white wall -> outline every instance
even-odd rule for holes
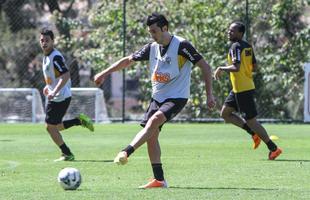
[[[304,121],[306,122],[310,122],[310,63],[306,63],[304,66],[305,74],[304,91]]]

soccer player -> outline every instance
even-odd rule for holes
[[[261,139],[266,144],[269,150],[269,160],[273,160],[279,156],[282,152],[282,151],[269,137],[264,127],[256,120],[257,113],[253,95],[255,91],[255,87],[252,75],[252,71],[256,68],[256,61],[252,46],[246,41],[242,40],[245,30],[244,24],[240,22],[235,22],[230,25],[228,32],[228,38],[231,42],[231,44],[228,55],[228,66],[221,66],[216,69],[214,75],[215,79],[219,79],[223,72],[227,72],[230,74],[230,78],[232,85],[232,90],[226,99],[221,111],[221,117],[227,122],[229,122],[245,130],[252,135],[254,142],[253,148],[256,149],[260,143]],[[244,114],[244,118],[238,115],[236,112]]]
[[[60,158],[54,161],[74,161],[74,156],[69,148],[65,143],[60,133],[61,130],[67,129],[73,126],[80,125],[87,128],[93,132],[94,130],[93,124],[90,118],[86,114],[81,114],[77,117],[73,119],[69,120],[63,121],[62,120],[69,106],[71,99],[71,90],[70,92],[71,85],[70,74],[69,70],[65,64],[64,58],[58,50],[54,48],[54,35],[52,31],[45,28],[40,31],[40,44],[44,54],[43,63],[43,72],[46,85],[43,90],[44,95],[47,96],[48,101],[46,109],[46,116],[45,120],[46,124],[46,128],[52,139],[55,143],[61,150],[62,154]]]
[[[127,163],[129,156],[143,144],[147,143],[148,154],[151,164],[154,176],[152,180],[145,185],[140,186],[139,188],[167,187],[167,182],[165,181],[161,159],[161,149],[158,139],[161,128],[166,122],[170,120],[180,112],[186,104],[190,93],[190,76],[192,65],[198,65],[202,71],[203,77],[205,82],[208,108],[215,107],[215,101],[212,92],[212,79],[211,68],[207,63],[191,44],[191,43],[180,37],[169,33],[168,28],[168,21],[162,14],[154,13],[147,17],[147,22],[148,30],[154,42],[148,43],[141,49],[130,55],[119,60],[103,71],[95,75],[94,80],[99,86],[105,80],[107,76],[113,72],[130,66],[137,61],[149,61],[149,68],[151,77],[152,89],[152,97],[149,106],[141,123],[142,129],[134,138],[128,146],[118,153],[114,160],[115,163],[123,165]]]

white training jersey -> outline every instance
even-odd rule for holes
[[[66,66],[64,57],[62,55],[57,49],[53,49],[53,50],[48,56],[44,56],[43,61],[43,70],[44,78],[49,90],[53,90],[57,84],[61,75],[69,71],[67,66]],[[51,101],[59,102],[64,100],[69,97],[71,97],[71,89],[70,91],[71,85],[71,79],[69,79],[65,85],[60,90]]]
[[[150,65],[150,72],[152,83],[152,98],[159,102],[162,102],[169,98],[189,98],[190,92],[190,80],[192,64],[188,59],[182,66],[179,66],[178,57],[178,51],[180,42],[184,40],[183,38],[174,35],[166,53],[162,57],[160,51],[160,47],[158,43],[154,42],[151,44],[149,61]]]

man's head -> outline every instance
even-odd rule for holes
[[[46,28],[43,28],[40,32],[41,36],[40,34],[40,44],[43,51],[45,55],[47,55],[53,50],[54,46],[54,36],[53,31]]]
[[[242,22],[236,21],[237,22],[233,22],[230,26],[228,32],[228,39],[233,42],[236,41],[242,40],[243,36],[245,32],[245,26]]]
[[[167,36],[168,30],[168,22],[164,15],[156,13],[153,13],[147,17],[147,21],[146,23],[148,27],[148,30],[152,37],[157,43],[162,44],[163,44],[164,37]]]
[[[156,25],[162,29],[163,29],[164,26],[166,26],[168,31],[168,22],[164,15],[157,13],[152,13],[152,14],[148,16],[147,21],[147,26],[150,26],[156,23]]]

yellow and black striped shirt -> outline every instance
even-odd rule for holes
[[[231,46],[229,50],[228,57],[228,63],[229,65],[236,64],[240,64],[240,68],[238,72],[230,72],[230,79],[232,84],[233,90],[233,92],[238,93],[246,91],[255,89],[254,81],[252,76],[253,66],[256,62],[254,52],[252,47],[248,42],[244,41],[237,41],[239,42],[234,42]]]

